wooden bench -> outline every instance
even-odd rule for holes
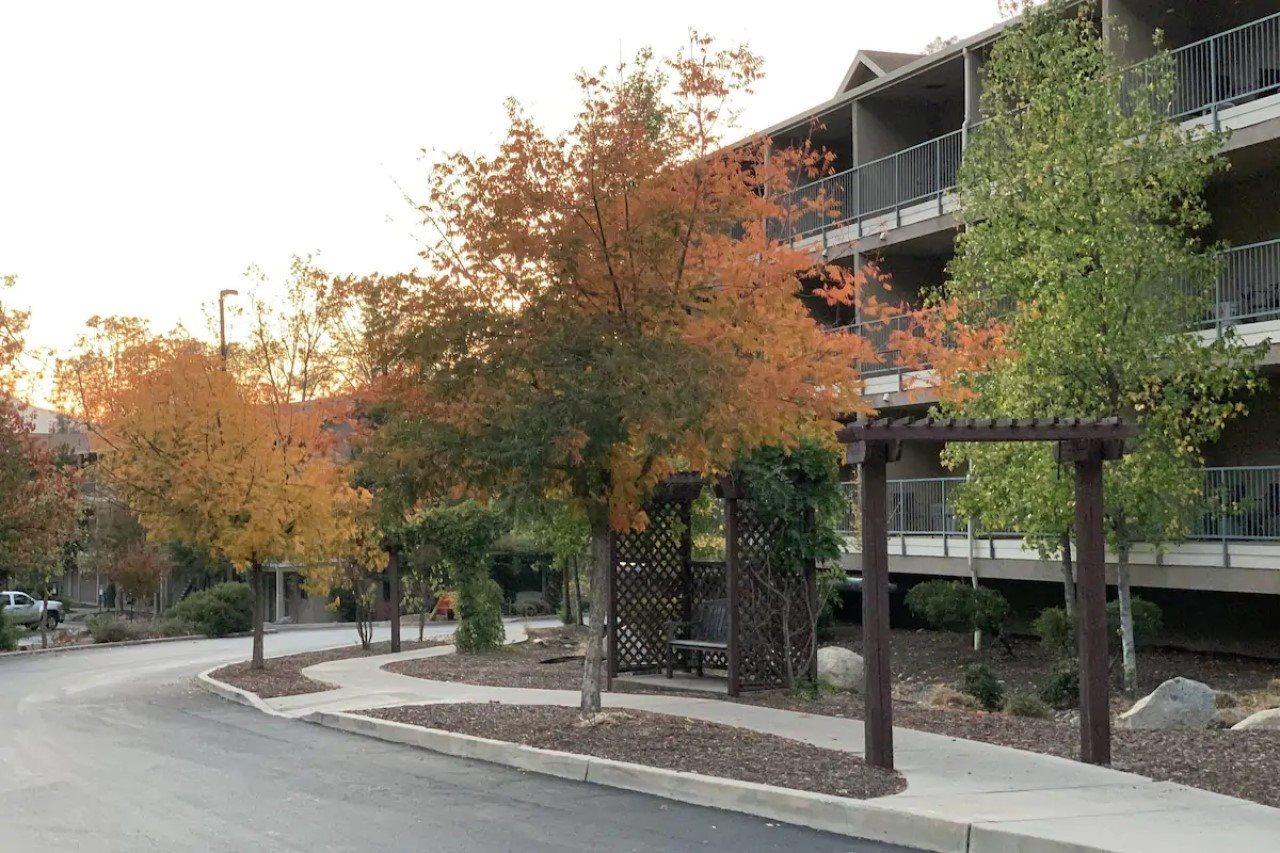
[[[704,656],[708,653],[726,653],[728,649],[729,612],[727,599],[711,599],[703,602],[698,606],[693,619],[687,622],[669,622],[666,626],[665,674],[668,679],[673,678],[674,665],[677,652],[684,652],[692,656],[698,677],[703,677]]]

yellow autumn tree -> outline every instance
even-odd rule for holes
[[[243,381],[224,369],[211,349],[182,335],[150,336],[141,322],[114,320],[94,321],[78,355],[59,366],[59,390],[89,426],[101,447],[100,474],[130,507],[153,540],[198,543],[225,557],[248,576],[253,588],[253,668],[263,668],[263,566],[270,562],[291,562],[303,568],[344,556],[356,539],[354,507],[367,501],[367,495],[348,484],[346,467],[337,456],[323,406],[291,404],[269,397],[262,384]]]

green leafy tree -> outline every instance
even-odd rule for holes
[[[581,582],[581,570],[590,553],[590,527],[585,516],[571,505],[560,501],[547,500],[534,505],[519,522],[516,532],[530,538],[538,549],[550,555],[552,568],[559,573],[562,587],[563,617],[565,624],[583,625]]]
[[[448,571],[458,592],[457,607],[459,626],[456,633],[456,647],[463,652],[481,652],[500,648],[506,639],[501,617],[501,589],[491,576],[491,550],[494,543],[506,530],[506,520],[494,509],[473,501],[459,503],[435,505],[418,510],[406,525],[406,539],[417,549],[435,553]]]
[[[1072,18],[1057,0],[1028,10],[1022,24],[997,41],[986,69],[982,107],[988,121],[973,136],[958,178],[964,226],[950,270],[949,292],[972,314],[1007,309],[1007,358],[962,380],[966,392],[948,406],[969,415],[1127,417],[1144,425],[1128,456],[1108,466],[1105,512],[1109,544],[1117,554],[1125,686],[1131,691],[1136,678],[1129,572],[1130,551],[1137,541],[1161,545],[1184,538],[1203,500],[1200,480],[1201,448],[1218,437],[1227,421],[1246,410],[1240,398],[1257,387],[1258,350],[1244,347],[1229,333],[1209,341],[1186,333],[1189,322],[1206,315],[1217,267],[1214,249],[1199,239],[1210,219],[1202,196],[1207,180],[1222,167],[1219,135],[1185,130],[1167,117],[1175,82],[1165,54],[1139,74],[1124,74],[1090,14],[1092,3]],[[961,507],[989,527],[1019,531],[1042,551],[1061,545],[1071,517],[1070,478],[1059,474],[1048,446],[960,445],[946,450],[949,464],[969,467]]]

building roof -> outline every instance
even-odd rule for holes
[[[924,54],[904,53],[883,51],[859,50],[846,72],[836,92],[835,97],[871,81],[884,77],[921,58]]]

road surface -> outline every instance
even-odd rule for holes
[[[193,676],[202,669],[248,656],[248,638],[180,642],[0,659],[0,851],[43,849],[102,851],[193,850],[242,851],[578,851],[686,850],[887,851],[891,848],[613,789],[555,779],[354,736],[297,721],[279,719],[217,698],[194,686]],[[293,630],[267,636],[267,653],[274,656],[354,642],[352,629]]]

